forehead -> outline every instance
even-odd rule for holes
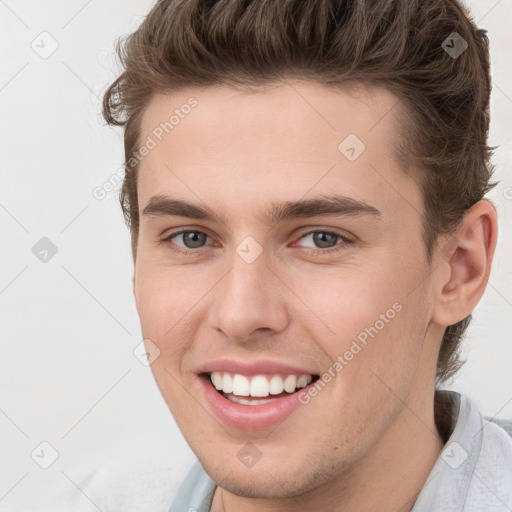
[[[307,194],[334,192],[381,202],[388,202],[391,209],[398,196],[409,195],[409,202],[418,199],[418,187],[401,169],[394,155],[400,108],[397,98],[386,89],[359,85],[350,89],[336,89],[309,82],[290,81],[267,86],[256,92],[241,91],[225,86],[211,86],[155,95],[149,104],[142,119],[139,144],[150,141],[151,149],[139,164],[139,202],[142,208],[153,195],[167,192],[215,201],[220,191],[225,199],[231,198],[241,208],[246,207],[248,198],[260,201],[303,196]]]
[[[327,143],[349,133],[372,139],[383,136],[382,145],[388,147],[393,143],[399,108],[399,100],[387,89],[360,84],[334,88],[311,82],[291,80],[266,86],[250,92],[219,85],[190,88],[166,94],[157,94],[153,96],[142,118],[141,135],[153,133],[157,139],[170,134],[186,136],[191,135],[200,136],[199,144],[203,147],[216,141],[216,135],[223,137],[230,134],[237,134],[231,145],[243,142],[254,142],[252,137],[257,136],[259,145],[274,141],[276,134],[292,143],[308,141],[315,143],[320,138],[329,135]],[[308,144],[307,149],[312,150],[319,144]],[[289,149],[288,145],[280,150]]]

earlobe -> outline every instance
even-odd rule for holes
[[[438,266],[446,271],[439,271],[441,279],[438,285],[438,291],[432,319],[437,324],[446,326],[455,324],[463,319],[473,311],[484,293],[490,273],[497,240],[497,217],[494,205],[489,200],[481,200],[468,210],[456,232],[448,238],[438,252]]]

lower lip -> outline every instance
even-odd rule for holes
[[[226,425],[232,428],[244,430],[260,430],[277,426],[281,423],[295,410],[302,404],[299,399],[299,394],[307,391],[314,382],[294,393],[261,405],[246,405],[233,402],[226,398],[214,388],[208,375],[201,375],[200,379],[206,398],[206,400],[216,416]]]

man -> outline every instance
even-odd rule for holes
[[[483,196],[493,187],[488,138],[490,81],[487,38],[455,0],[256,0],[158,1],[138,30],[119,48],[125,70],[104,95],[104,116],[109,123],[125,126],[126,174],[120,200],[131,232],[134,263],[133,289],[154,377],[178,425],[198,460],[184,481],[170,511],[433,511],[511,510],[512,504],[512,441],[504,429],[485,420],[469,397],[439,388],[462,365],[457,353],[470,318],[486,287],[497,239],[495,207]]]

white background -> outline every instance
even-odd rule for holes
[[[142,338],[131,289],[132,266],[129,235],[118,204],[117,189],[98,201],[91,192],[114,175],[123,163],[122,131],[105,126],[100,113],[100,98],[117,73],[114,57],[114,39],[135,30],[154,2],[147,0],[82,0],[52,1],[0,0],[0,52],[1,157],[0,220],[2,232],[0,284],[1,316],[1,373],[0,422],[1,434],[0,511],[167,511],[174,492],[194,457],[173,421],[148,368],[135,359],[133,351]],[[512,315],[512,200],[511,163],[512,75],[509,50],[512,46],[512,0],[468,2],[479,25],[490,32],[493,84],[490,145],[499,145],[494,158],[500,183],[489,196],[497,204],[500,221],[498,248],[489,286],[475,313],[463,353],[468,361],[459,375],[448,387],[469,395],[485,415],[512,419],[512,345],[508,320]],[[29,455],[45,440],[57,450],[59,457],[49,469],[41,469]],[[59,43],[56,51],[45,60],[30,47],[44,30]],[[31,248],[43,237],[48,237],[59,250],[46,264],[35,257]]]

